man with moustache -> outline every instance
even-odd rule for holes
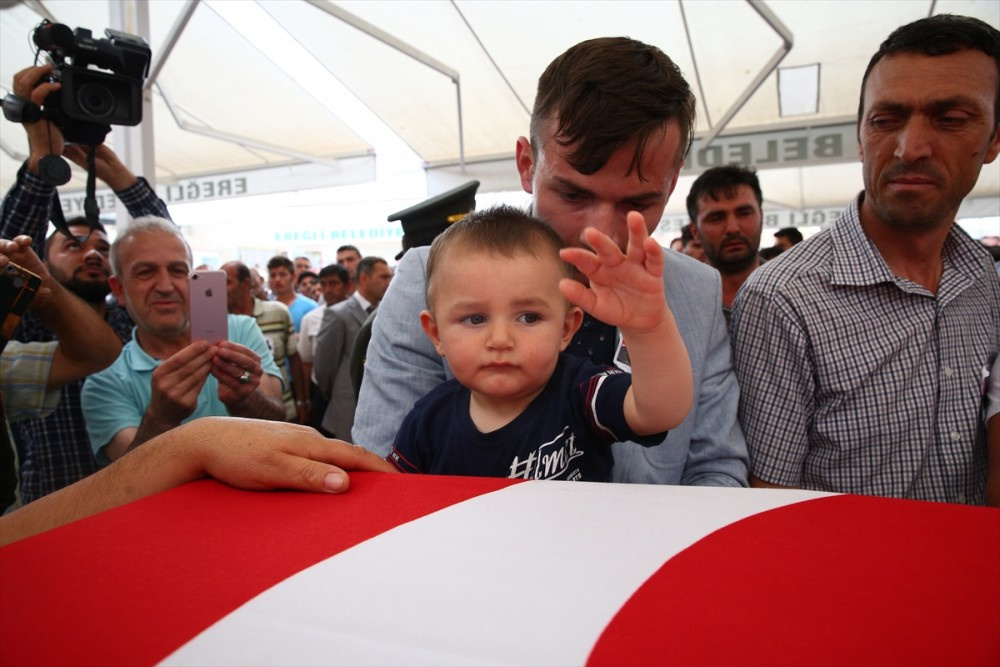
[[[32,248],[44,260],[47,270],[56,281],[89,304],[105,319],[124,344],[131,338],[133,323],[125,309],[116,303],[108,303],[110,265],[108,259],[110,245],[104,228],[100,224],[92,231],[83,217],[67,220],[67,227],[73,237],[58,231],[45,238],[53,208],[59,205],[55,187],[39,175],[39,160],[49,154],[62,155],[86,169],[86,157],[82,146],[66,145],[58,127],[45,119],[23,124],[29,141],[30,155],[18,173],[16,182],[4,197],[0,214],[0,237],[11,238],[24,234],[33,237]],[[98,466],[90,447],[80,401],[83,379],[64,386],[56,410],[46,418],[20,421],[11,428],[20,449],[22,502],[27,503],[68,485],[96,471]],[[133,175],[107,145],[99,145],[96,154],[96,176],[113,190],[132,216],[153,215],[169,218],[166,206],[144,179]],[[27,68],[15,75],[12,88],[14,93],[41,105],[49,93],[59,88],[61,84],[42,80],[51,70],[51,65]],[[14,337],[21,342],[43,342],[55,340],[55,335],[30,312],[23,319]]]
[[[975,184],[983,166],[996,160],[1000,148],[1000,31],[979,19],[940,14],[905,25],[888,36],[869,63],[862,82],[857,127],[864,188],[833,225],[752,274],[735,300],[733,318],[735,367],[741,386],[740,415],[750,451],[752,484],[983,505],[988,456],[981,416],[983,379],[1000,347],[1000,287],[988,253],[953,222],[961,202]]]
[[[750,275],[762,263],[758,253],[762,228],[762,193],[755,169],[736,165],[728,165],[709,169],[701,174],[691,187],[686,202],[692,234],[701,244],[708,262],[720,272],[722,280],[722,308],[728,325],[731,319],[731,309],[736,293]]]
[[[166,219],[149,216],[136,219],[116,237],[111,250],[112,275],[109,283],[116,297],[125,305],[136,324],[133,337],[112,366],[87,378],[81,395],[92,449],[99,463],[106,465],[153,438],[191,420],[207,416],[229,416],[275,420],[284,420],[281,375],[259,327],[252,317],[231,314],[227,316],[228,339],[216,343],[192,339],[189,311],[189,278],[191,271],[191,249],[176,226]]]

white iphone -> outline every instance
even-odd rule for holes
[[[189,278],[189,296],[191,341],[204,340],[213,343],[228,339],[226,274],[224,271],[202,270],[193,272]]]

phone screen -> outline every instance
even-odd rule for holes
[[[15,264],[9,263],[0,274],[0,320],[0,349],[2,349],[13,334],[20,320],[41,284],[41,278],[35,274],[26,270]]]
[[[190,329],[192,342],[203,339],[213,343],[228,339],[226,275],[225,271],[194,271],[189,278]]]

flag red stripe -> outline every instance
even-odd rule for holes
[[[817,664],[868,665],[999,665],[1000,656],[1000,512],[994,509],[849,496],[834,496],[790,505],[745,518],[709,535],[668,561],[633,595],[608,626],[587,661],[591,666],[620,664],[624,654],[633,665],[794,665]]]
[[[247,493],[207,480],[190,484],[0,549],[0,665],[136,665],[157,663],[214,622],[264,590],[303,569],[399,525],[470,498],[508,486],[510,480],[443,477],[430,484],[413,476],[353,473],[351,491],[338,496],[289,492]]]

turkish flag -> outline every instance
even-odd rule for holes
[[[283,664],[885,664],[1000,665],[1000,512],[983,508],[804,492],[551,482],[354,473],[350,493],[336,496],[290,492],[240,492],[208,479],[0,548],[0,665]]]

